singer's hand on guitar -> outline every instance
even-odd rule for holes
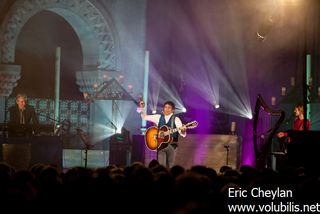
[[[183,125],[180,130],[182,131],[180,132],[184,134],[185,133],[187,128],[186,125]]]

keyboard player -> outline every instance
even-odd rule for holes
[[[28,137],[38,133],[39,131],[39,121],[36,113],[34,107],[31,106],[27,104],[27,96],[24,94],[18,94],[16,97],[16,104],[13,106],[9,108],[9,112],[8,133],[8,137]]]

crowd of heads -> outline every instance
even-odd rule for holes
[[[265,202],[266,198],[229,198],[228,193],[228,188],[243,189],[250,189],[256,187],[268,190],[273,190],[277,188],[293,190],[294,198],[281,198],[281,200],[314,201],[319,201],[320,181],[318,175],[310,175],[302,168],[288,168],[279,172],[271,169],[259,169],[249,166],[243,166],[239,169],[234,169],[229,166],[222,166],[218,172],[212,168],[201,165],[197,165],[187,169],[179,165],[168,168],[161,165],[156,160],[152,160],[148,165],[139,162],[135,162],[128,166],[121,166],[111,165],[104,167],[92,169],[93,168],[76,167],[65,169],[45,164],[37,164],[26,170],[17,170],[5,163],[0,163],[0,200],[3,204],[3,208],[10,208],[10,210],[20,209],[32,211],[58,211],[62,209],[75,211],[91,211],[111,210],[121,213],[126,211],[144,213],[227,213],[227,205],[234,203],[261,203],[261,199]]]

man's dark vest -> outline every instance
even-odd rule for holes
[[[159,128],[165,125],[171,128],[176,128],[175,121],[175,117],[173,114],[170,118],[166,124],[165,119],[165,118],[163,114],[161,114],[158,125],[158,129]],[[177,145],[179,133],[177,132],[173,133],[172,136],[173,142],[171,143],[169,143],[176,147]]]

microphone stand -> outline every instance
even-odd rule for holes
[[[37,115],[44,117],[60,125],[58,129],[57,130],[55,126],[53,126],[53,134],[57,136],[60,136],[61,132],[60,134],[61,129],[67,131],[70,129],[71,123],[70,121],[66,119],[61,122],[60,120],[57,120],[46,115],[45,114],[37,113]],[[67,128],[64,128],[64,126],[67,126]]]
[[[87,159],[88,155],[88,146],[85,145],[85,156],[84,160],[85,162],[85,166],[83,167],[87,168],[87,161],[88,157]]]
[[[84,160],[85,164],[85,168],[87,168],[88,152],[89,149],[93,147],[94,146],[90,145],[88,137],[85,135],[82,129],[78,128],[77,131],[77,133],[80,137],[84,145],[85,155]]]
[[[225,145],[224,148],[225,148],[227,152],[226,159],[226,164],[228,167],[228,162],[229,152],[229,148],[230,146],[229,145]]]
[[[111,126],[115,129],[115,135],[117,132],[117,128],[113,122],[111,120],[110,122]]]

